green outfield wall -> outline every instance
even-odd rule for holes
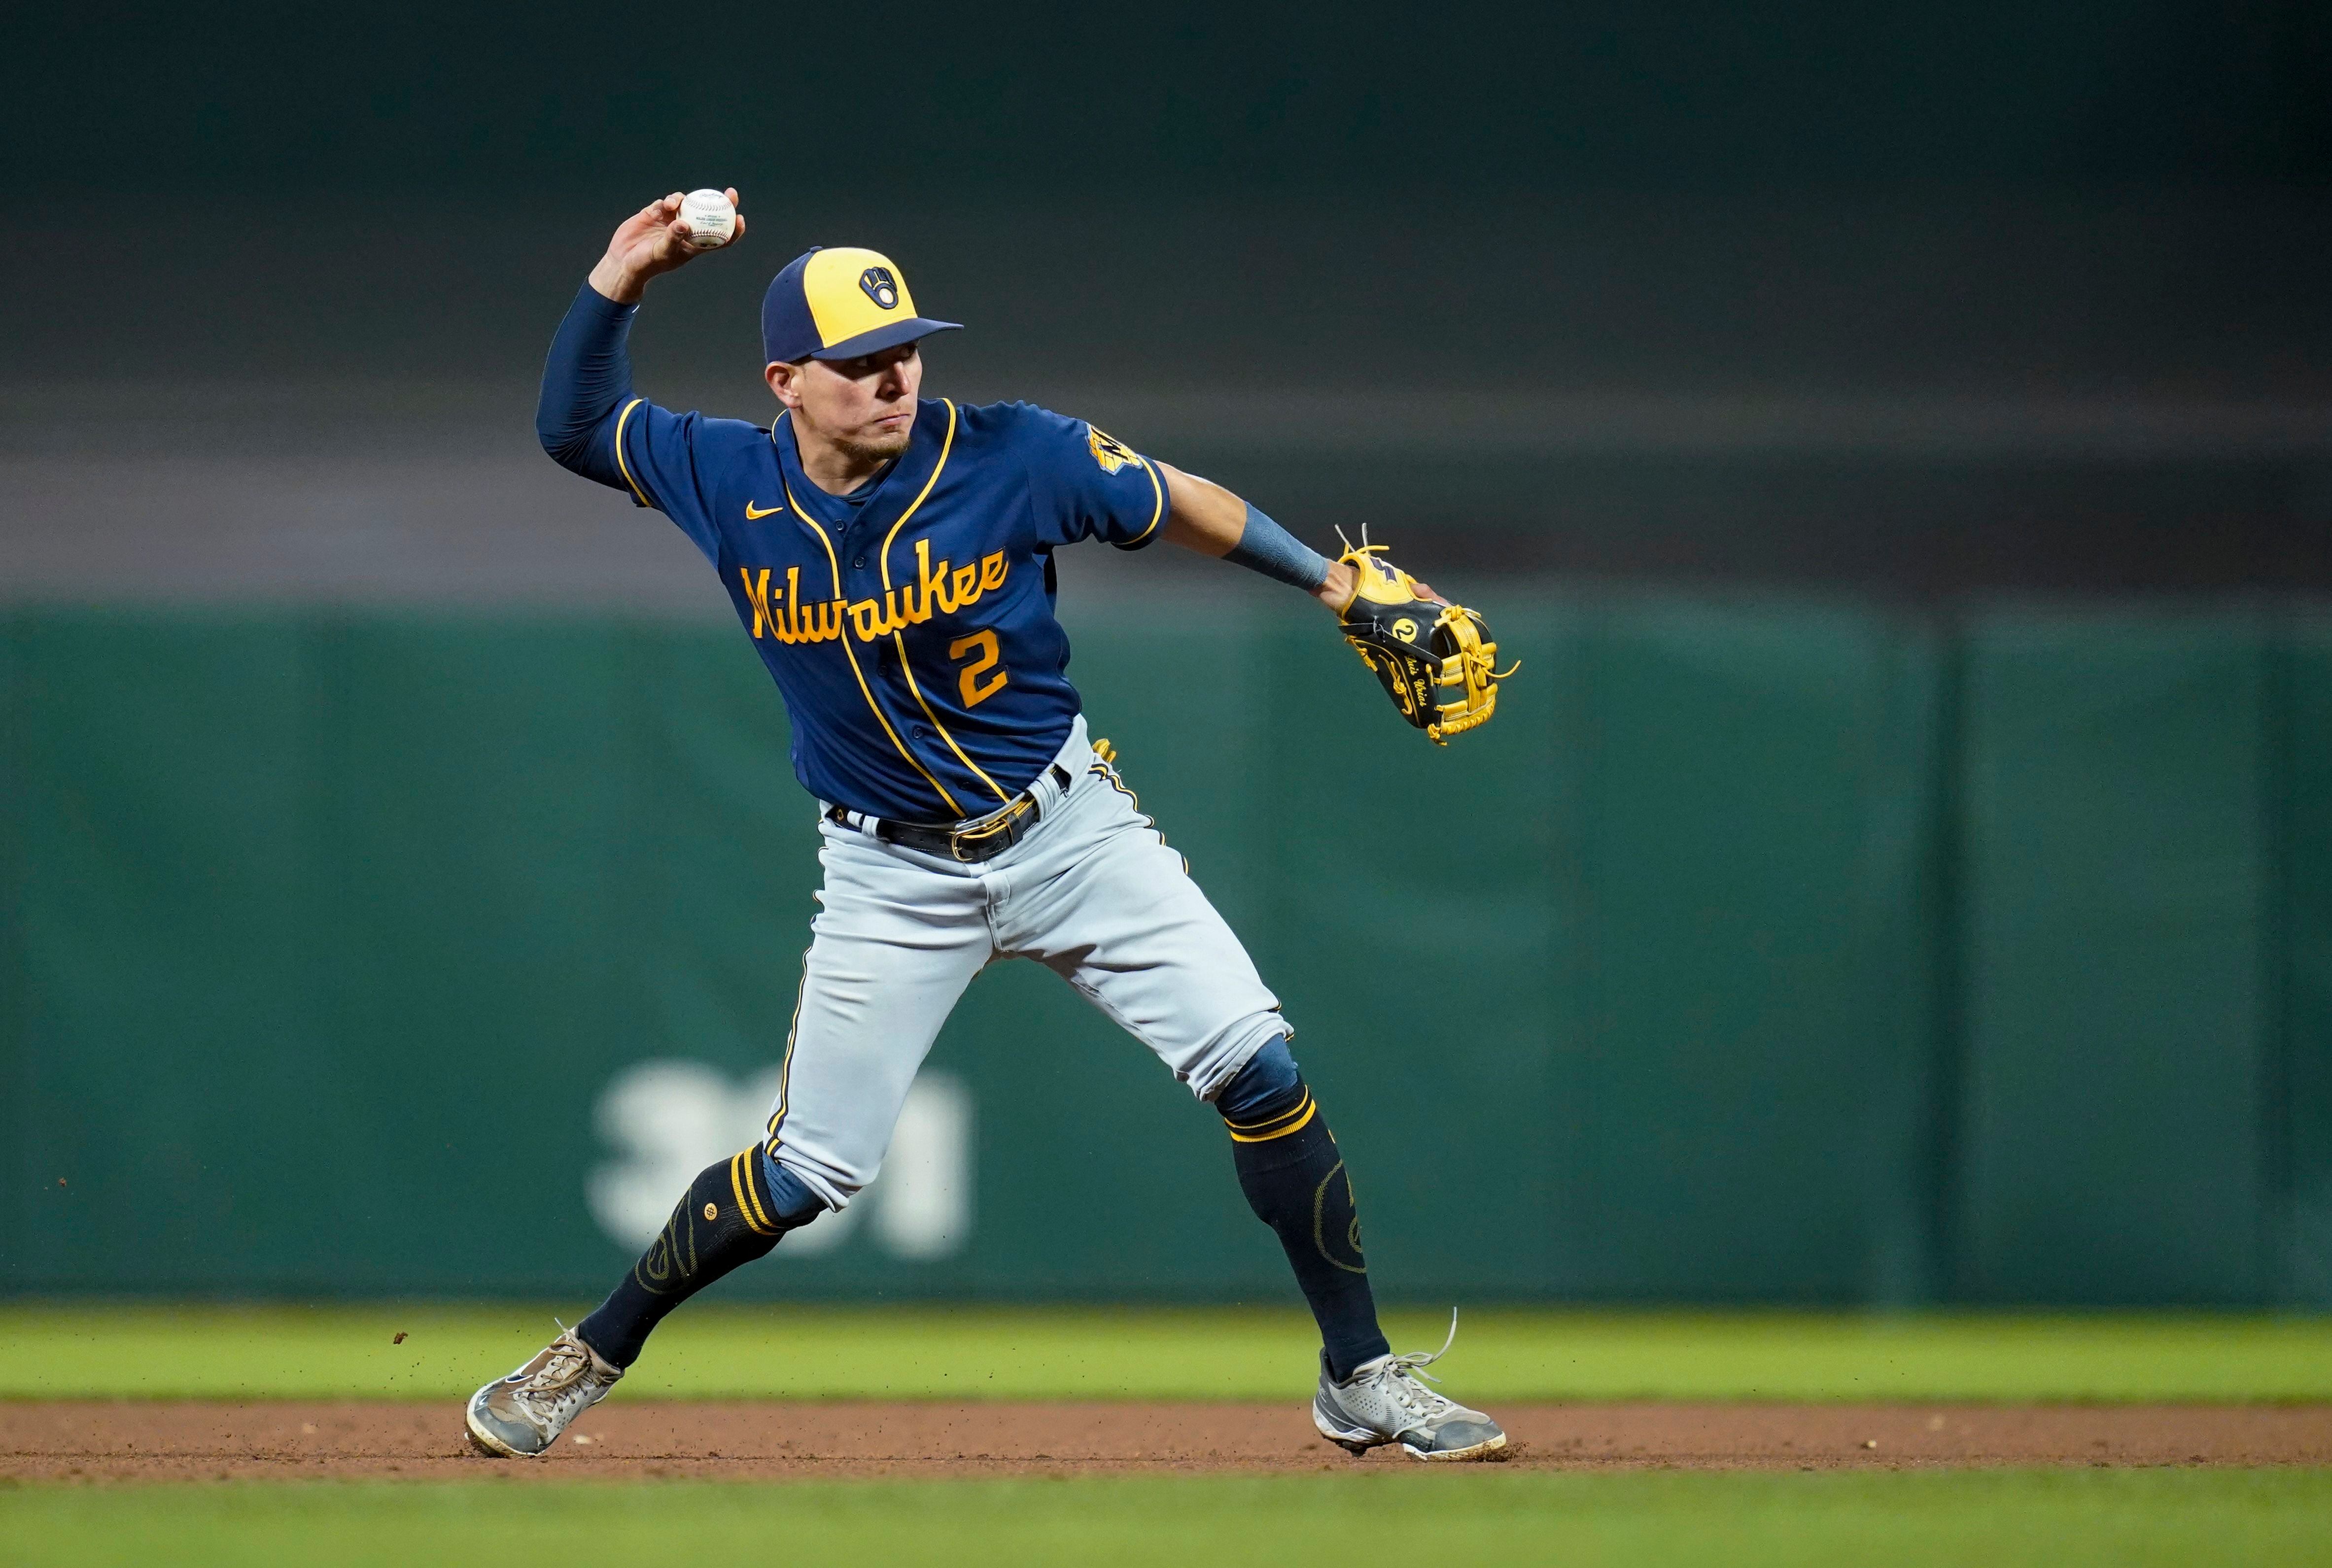
[[[1358,663],[1307,618],[1227,609],[1199,622],[1123,610],[1078,624],[1074,675],[1142,801],[1248,942],[1300,1031],[1295,1045],[1353,1164],[1380,1288],[1396,1297],[2332,1305],[2332,613],[1998,608],[1944,623],[1849,605],[1586,600],[1489,605],[1523,670],[1490,729],[1439,751],[1400,727]],[[694,1168],[750,1136],[787,1030],[817,873],[812,809],[787,768],[782,710],[733,628],[581,617],[117,608],[1,615],[0,1288],[10,1292],[545,1293],[581,1300],[604,1288]],[[1218,1120],[1046,970],[1006,963],[983,974],[940,1041],[883,1178],[847,1218],[826,1220],[722,1289],[731,1294],[1282,1299],[1276,1243],[1244,1211]]]

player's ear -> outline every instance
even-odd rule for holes
[[[765,366],[765,379],[774,396],[788,410],[798,409],[801,402],[799,385],[803,366],[781,361],[772,361]]]

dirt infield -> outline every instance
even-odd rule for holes
[[[454,1404],[115,1402],[0,1402],[0,1478],[47,1480],[170,1480],[329,1478],[637,1479],[661,1478],[756,1479],[1340,1469],[1410,1463],[1393,1451],[1352,1459],[1315,1438],[1302,1404],[1099,1403],[617,1402],[595,1410],[541,1462],[491,1461],[468,1451]],[[1830,1468],[1999,1465],[2332,1465],[2332,1406],[1876,1406],[1630,1403],[1501,1407],[1513,1443],[1509,1463],[1528,1468]]]

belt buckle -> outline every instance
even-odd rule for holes
[[[995,821],[979,828],[951,834],[949,841],[951,854],[960,863],[973,863],[972,857],[964,852],[964,845],[983,846],[988,841],[1008,830],[1023,817],[1034,803],[1024,795],[999,813]]]

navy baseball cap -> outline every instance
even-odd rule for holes
[[[960,328],[960,324],[919,317],[900,269],[881,252],[856,247],[817,247],[790,261],[772,280],[762,305],[761,324],[767,362],[852,358],[918,339],[936,332]]]

